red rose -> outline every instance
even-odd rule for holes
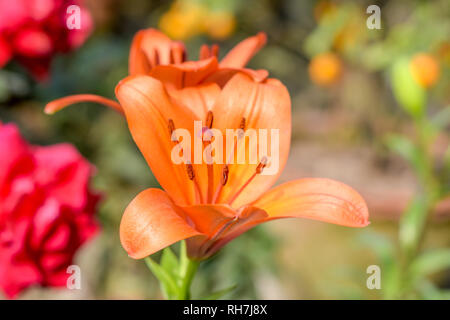
[[[21,136],[16,126],[11,124],[0,125],[0,286],[9,298],[14,298],[24,289],[33,284],[39,284],[43,286],[65,286],[68,278],[67,267],[72,264],[73,257],[79,247],[98,231],[98,225],[94,218],[95,209],[100,196],[91,192],[89,188],[89,181],[92,174],[92,166],[70,144],[61,144],[44,147],[29,145]]]
[[[24,66],[39,80],[45,80],[48,76],[48,71],[51,60],[55,53],[70,51],[82,45],[92,30],[92,19],[90,14],[84,7],[80,6],[82,0],[0,0],[0,68],[13,58],[17,59]],[[66,22],[73,11],[67,12],[67,8],[72,5],[78,5],[80,9],[80,29],[69,29]]]

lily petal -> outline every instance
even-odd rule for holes
[[[195,228],[205,236],[199,237],[194,237],[187,240],[188,252],[191,258],[200,259],[204,259],[212,255],[227,243],[253,226],[265,221],[267,214],[261,209],[250,207],[243,208],[239,210],[234,209],[228,205],[222,205],[196,205],[181,208]]]
[[[109,99],[99,96],[91,94],[79,94],[77,95],[73,95],[58,99],[52,101],[47,104],[44,110],[44,112],[48,114],[52,114],[70,105],[78,103],[87,102],[97,103],[102,104],[115,110],[122,114],[124,113],[120,104],[113,100]]]
[[[207,235],[212,236],[217,229],[223,224],[231,219],[236,215],[236,211],[227,205],[206,205],[197,205],[181,207],[181,208],[186,214],[197,230]]]
[[[231,68],[221,68],[213,73],[204,80],[205,83],[212,82],[217,83],[222,89],[226,84],[236,73],[241,72],[246,74],[253,78],[254,81],[258,82],[262,82],[267,79],[269,74],[267,70],[262,69],[256,70],[245,68],[241,69]]]
[[[149,29],[141,30],[137,33],[133,39],[130,51],[129,62],[129,71],[130,75],[141,74],[147,74],[150,69],[158,65],[166,65],[171,63],[172,59],[172,51],[175,41],[173,41],[163,33],[150,27]]]
[[[367,206],[360,194],[350,187],[340,182],[329,179],[319,178],[304,178],[282,184],[274,188],[265,194],[251,205],[267,212],[269,220],[281,218],[297,217],[323,221],[340,225],[352,227],[366,227],[369,223],[369,215]]]
[[[268,79],[261,83],[256,82],[246,74],[238,73],[229,81],[222,91],[212,111],[216,115],[213,127],[221,129],[225,137],[227,129],[238,129],[243,118],[245,120],[245,130],[254,129],[259,141],[260,133],[259,129],[267,129],[267,139],[262,139],[267,145],[267,156],[273,156],[273,161],[269,160],[271,166],[275,172],[266,175],[262,174],[256,175],[251,183],[233,200],[232,207],[238,208],[255,200],[271,187],[279,176],[286,163],[289,151],[291,130],[291,105],[289,93],[282,83],[274,79]],[[235,154],[243,152],[247,155],[245,164],[233,164],[229,165],[228,181],[220,194],[217,203],[229,203],[236,195],[236,191],[240,189],[246,181],[250,179],[255,173],[258,163],[249,164],[248,157],[250,153],[249,143],[244,143],[244,137],[237,145],[239,149]],[[276,141],[271,139],[271,134],[279,132],[279,148],[274,148],[275,154],[271,154],[272,144]],[[215,169],[215,181],[221,181],[222,168]],[[276,170],[277,164],[278,158],[278,170]]]
[[[223,233],[221,237],[211,245],[205,253],[204,257],[209,257],[215,253],[225,245],[229,242],[237,237],[255,226],[267,221],[267,214],[264,210],[257,208],[248,206],[240,209],[239,219],[234,223],[231,226],[227,231]]]
[[[148,189],[138,194],[128,206],[125,210],[120,226],[120,239],[123,246],[131,258],[140,259],[152,254],[178,241],[201,234],[189,225],[177,211],[178,210],[176,206],[164,191],[157,189]]]
[[[232,68],[243,68],[258,51],[266,44],[267,38],[266,34],[263,32],[261,32],[256,35],[248,38],[242,41],[238,44],[222,59],[220,63],[220,67],[225,68],[227,67]]]
[[[188,130],[193,140],[193,129],[195,117],[189,109],[179,106],[170,98],[161,82],[149,76],[130,76],[120,82],[116,88],[116,95],[124,110],[130,131],[136,143],[156,178],[164,189],[178,205],[187,205],[195,203],[195,187],[193,181],[189,180],[186,167],[183,163],[175,164],[171,158],[171,153],[175,143],[171,138],[169,127],[169,118],[173,121],[175,128]]]
[[[169,90],[169,94],[175,99],[176,99],[179,105],[183,105],[191,110],[195,115],[198,119],[205,119],[208,111],[211,110],[221,91],[220,87],[215,83],[209,83],[205,84],[200,84],[196,86],[192,87],[188,87],[177,90],[178,89]]]
[[[149,60],[147,56],[142,48],[142,43],[143,39],[146,34],[146,30],[139,30],[134,37],[131,45],[129,57],[129,74],[131,75],[144,74],[148,74],[152,67]]]
[[[196,61],[188,61],[180,64],[160,65],[153,68],[150,73],[151,76],[163,82],[168,88],[180,89],[186,87],[193,86],[199,83],[203,80],[210,74],[216,70],[218,66],[217,58],[214,56],[207,59]]]

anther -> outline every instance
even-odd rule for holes
[[[207,126],[210,130],[212,128],[213,122],[213,117],[214,119],[212,111],[208,111],[206,121],[206,128]]]
[[[243,117],[240,122],[239,128],[243,130],[245,130],[246,121],[245,117]]]
[[[221,181],[223,186],[227,183],[229,171],[229,169],[228,165],[225,165],[223,169],[222,176],[222,181]]]
[[[172,139],[174,131],[175,131],[175,127],[174,123],[172,119],[169,119],[168,122],[168,127],[170,136],[173,141],[177,141],[177,139],[175,136],[174,139]]]
[[[187,165],[186,163],[186,168],[188,176],[190,180],[194,180],[195,176],[194,171],[192,164],[188,163]]]
[[[238,132],[238,139],[242,139],[243,135],[244,137],[245,131],[246,119],[243,117],[240,122]]]
[[[170,135],[172,135],[173,131],[175,130],[175,126],[173,121],[174,120],[170,119],[168,121],[168,126]]]
[[[260,174],[265,167],[266,167],[267,163],[267,158],[265,155],[261,160],[256,169],[256,173],[259,174]]]

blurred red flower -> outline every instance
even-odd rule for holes
[[[61,144],[44,147],[29,145],[21,136],[16,126],[12,124],[0,125],[0,286],[9,298],[14,298],[24,289],[33,284],[39,284],[43,286],[65,286],[69,275],[66,271],[79,247],[96,233],[99,227],[94,218],[95,209],[100,197],[89,189],[89,181],[94,168],[78,152],[72,145]]]
[[[37,80],[45,80],[48,76],[48,72],[51,60],[56,52],[67,52],[80,46],[91,32],[93,25],[91,15],[84,7],[80,6],[82,0],[0,0],[0,68],[14,58],[30,71]],[[67,20],[73,12],[67,12],[67,8],[72,5],[78,5],[80,9],[80,29],[68,29]]]

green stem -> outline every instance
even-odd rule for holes
[[[417,138],[416,142],[421,157],[423,166],[419,172],[416,172],[422,184],[423,202],[423,206],[421,209],[423,215],[419,221],[418,232],[415,233],[415,238],[411,247],[405,248],[401,248],[400,273],[400,287],[399,297],[405,298],[410,288],[409,268],[416,258],[420,251],[422,242],[423,242],[431,214],[439,198],[440,187],[439,180],[434,173],[433,164],[433,158],[429,147],[432,143],[433,135],[430,131],[429,123],[426,118],[415,119],[415,129],[417,133]]]
[[[194,277],[197,271],[199,265],[199,261],[191,260],[187,255],[186,245],[183,240],[181,248],[180,257],[181,266],[180,267],[180,275],[181,281],[179,293],[178,298],[180,300],[187,300],[191,298],[190,291],[191,284]]]

